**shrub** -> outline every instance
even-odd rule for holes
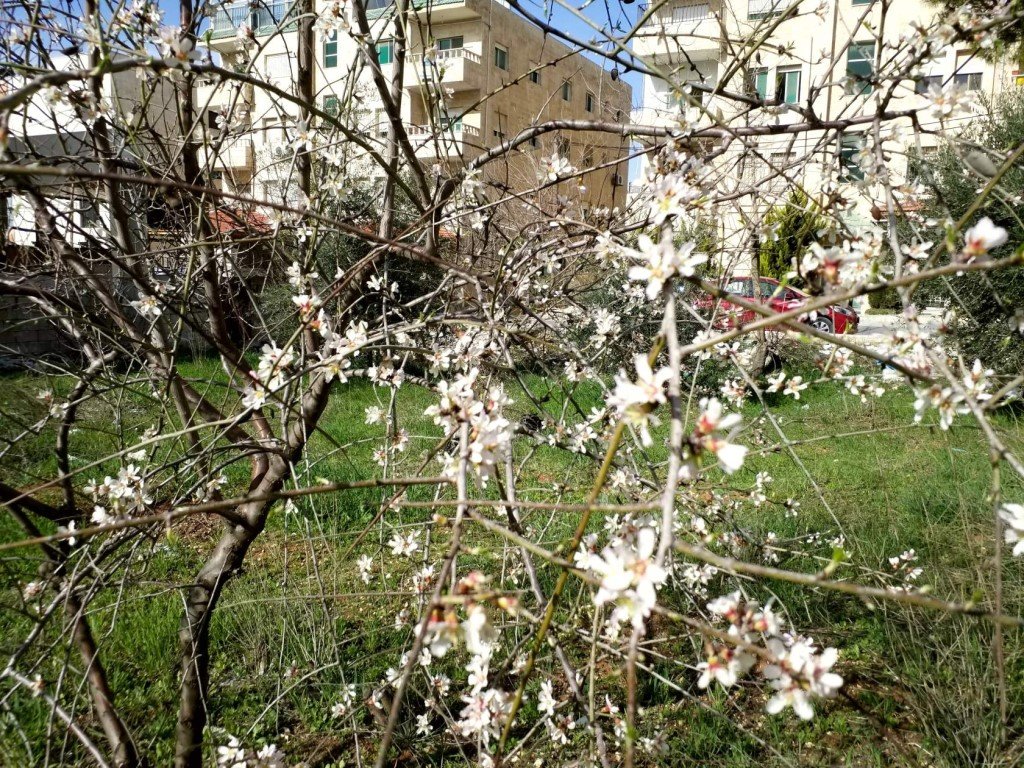
[[[1005,373],[1018,373],[1024,369],[1024,344],[1016,330],[1016,312],[1024,303],[1024,269],[1014,268],[986,274],[970,273],[948,278],[933,294],[915,296],[917,302],[943,300],[956,310],[960,320],[955,330],[954,341],[963,358],[969,362],[978,357],[987,365]],[[955,221],[964,216],[976,200],[975,189],[982,180],[964,163],[962,147],[946,144],[922,166],[925,179],[933,188],[934,200],[928,213],[940,220],[947,215]],[[996,158],[1004,157],[1024,141],[1024,93],[1008,92],[996,100],[989,115],[972,123],[963,139]],[[970,225],[985,215],[1009,231],[1009,244],[1021,242],[1024,237],[1024,224],[1002,201],[1024,195],[1024,167],[1019,162],[1000,179],[1003,194],[986,200],[973,216]],[[1003,258],[1011,253],[1012,245],[1007,245],[991,252],[992,258]],[[933,231],[928,238],[940,243],[946,234],[941,231]]]
[[[766,227],[773,227],[777,236],[775,239],[765,239],[760,246],[759,266],[761,275],[783,280],[791,270],[793,259],[802,255],[817,238],[817,233],[826,227],[827,222],[818,210],[817,205],[800,189],[794,191],[786,204],[771,209],[764,218]],[[799,286],[799,281],[794,279],[793,284]]]

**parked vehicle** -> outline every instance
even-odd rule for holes
[[[830,305],[816,311],[813,316],[806,317],[802,321],[818,330],[836,334],[857,333],[860,318],[855,310],[848,306]],[[760,277],[760,301],[768,305],[773,311],[781,313],[796,309],[809,301],[811,296],[797,289],[784,285],[772,278]],[[716,325],[722,327],[732,327],[752,322],[758,315],[754,311],[708,295],[703,295],[694,302],[698,310],[709,312],[715,309],[717,302]],[[726,291],[749,301],[755,301],[753,277],[739,277],[732,280],[724,286]]]

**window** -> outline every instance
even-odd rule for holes
[[[678,23],[693,22],[702,20],[706,18],[710,15],[710,6],[708,2],[690,2],[685,4],[675,6],[672,10],[672,23]]]
[[[859,180],[864,178],[864,172],[859,163],[859,153],[865,146],[864,134],[844,134],[841,139],[840,154],[841,168],[845,176],[850,179]]]
[[[325,96],[323,100],[323,111],[331,117],[338,117],[340,110],[340,104],[338,96]]]
[[[982,74],[979,70],[981,66],[980,58],[972,51],[961,51],[956,53],[956,64],[953,77],[953,83],[972,91],[982,90]]]
[[[569,139],[565,137],[561,137],[558,141],[558,155],[563,158],[568,159],[570,158],[571,143]]]
[[[84,228],[98,226],[101,222],[100,211],[96,201],[89,199],[80,199],[78,202],[78,209],[80,217],[80,226]]]
[[[793,104],[797,103],[800,98],[801,74],[801,69],[797,67],[795,68],[780,68],[777,73],[776,80],[776,97],[779,102]]]
[[[967,90],[974,91],[979,91],[982,87],[982,73],[960,73],[953,76],[953,80],[955,84],[966,87]]]
[[[572,88],[570,80],[565,80],[562,85],[561,92],[562,99],[565,101],[571,101],[571,94]]]
[[[851,44],[847,52],[847,92],[852,95],[864,95],[872,92],[873,86],[871,82],[874,72],[875,43],[871,41]]]
[[[725,291],[729,293],[740,296],[749,297],[753,295],[752,279],[748,278],[734,280],[725,286]]]
[[[437,47],[439,51],[463,49],[464,43],[464,37],[460,35],[461,36],[453,36],[439,39],[437,42]]]
[[[506,133],[505,129],[508,127],[508,116],[502,113],[498,112],[495,115],[496,128],[493,131],[493,136],[502,141],[505,139]]]
[[[581,164],[583,168],[591,168],[594,164],[594,149],[591,147],[586,147],[583,152]]]
[[[377,49],[378,63],[381,65],[387,65],[392,63],[394,55],[394,44],[392,40],[388,40],[377,43]]]
[[[852,0],[852,6],[858,6],[871,5],[875,0]]]
[[[461,132],[463,125],[463,115],[457,112],[453,113],[445,112],[440,117],[439,121],[442,128],[446,130],[450,129],[455,132]]]
[[[529,79],[531,83],[537,84],[541,84],[541,75],[540,71],[535,69],[529,73]]]
[[[539,148],[540,144],[539,138],[535,135],[531,135],[529,139],[529,145],[533,148]]]
[[[767,99],[768,93],[768,68],[759,68],[748,71],[748,92],[756,94],[759,98],[763,100]]]
[[[920,77],[915,83],[915,92],[918,94],[926,94],[934,87],[941,87],[943,79],[942,76],[934,75]]]
[[[593,112],[595,103],[595,95],[587,91],[585,99],[585,110],[588,112]]]
[[[323,41],[323,66],[326,68],[333,68],[338,66],[338,47],[337,30],[331,32],[329,36]]]
[[[494,63],[497,68],[507,71],[509,70],[508,51],[500,46],[495,46],[494,53]]]
[[[748,0],[748,19],[760,19],[768,17],[783,10],[790,4],[790,0]]]

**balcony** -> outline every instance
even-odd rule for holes
[[[457,122],[446,128],[435,128],[430,126],[412,125],[407,126],[406,130],[418,158],[422,160],[428,160],[464,157],[478,153],[481,148],[481,133],[479,128],[474,125]],[[465,115],[470,118],[479,117],[478,115]]]
[[[248,137],[239,138],[226,140],[215,153],[215,145],[202,148],[200,160],[205,165],[216,171],[253,171],[254,152],[252,139]]]
[[[239,27],[244,23],[248,25],[256,36],[262,36],[270,34],[278,29],[287,18],[291,24],[294,20],[294,14],[291,14],[293,2],[275,2],[257,3],[241,2],[223,6],[215,10],[210,31],[212,40],[234,37]]]
[[[478,6],[479,0],[412,0],[411,5],[421,20],[429,19],[432,24],[481,18],[481,13]],[[366,0],[366,11],[368,18],[372,19],[391,14],[394,10],[394,0]]]
[[[689,56],[716,55],[720,51],[721,29],[714,13],[716,4],[694,0],[682,0],[661,6],[647,21],[635,37],[633,47],[635,55],[643,57],[659,57],[667,59],[682,58],[679,51],[685,50]],[[648,11],[649,5],[640,5],[641,17]]]
[[[409,88],[418,88],[428,84],[438,84],[456,91],[481,89],[483,81],[483,68],[480,54],[466,48],[435,51],[426,59],[423,53],[413,53],[408,56],[404,76],[404,87]]]

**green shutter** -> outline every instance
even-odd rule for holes
[[[388,41],[378,45],[378,63],[384,65],[392,63],[393,55],[393,41]]]
[[[760,99],[767,99],[768,89],[768,73],[767,69],[755,71],[754,84],[755,90]]]

